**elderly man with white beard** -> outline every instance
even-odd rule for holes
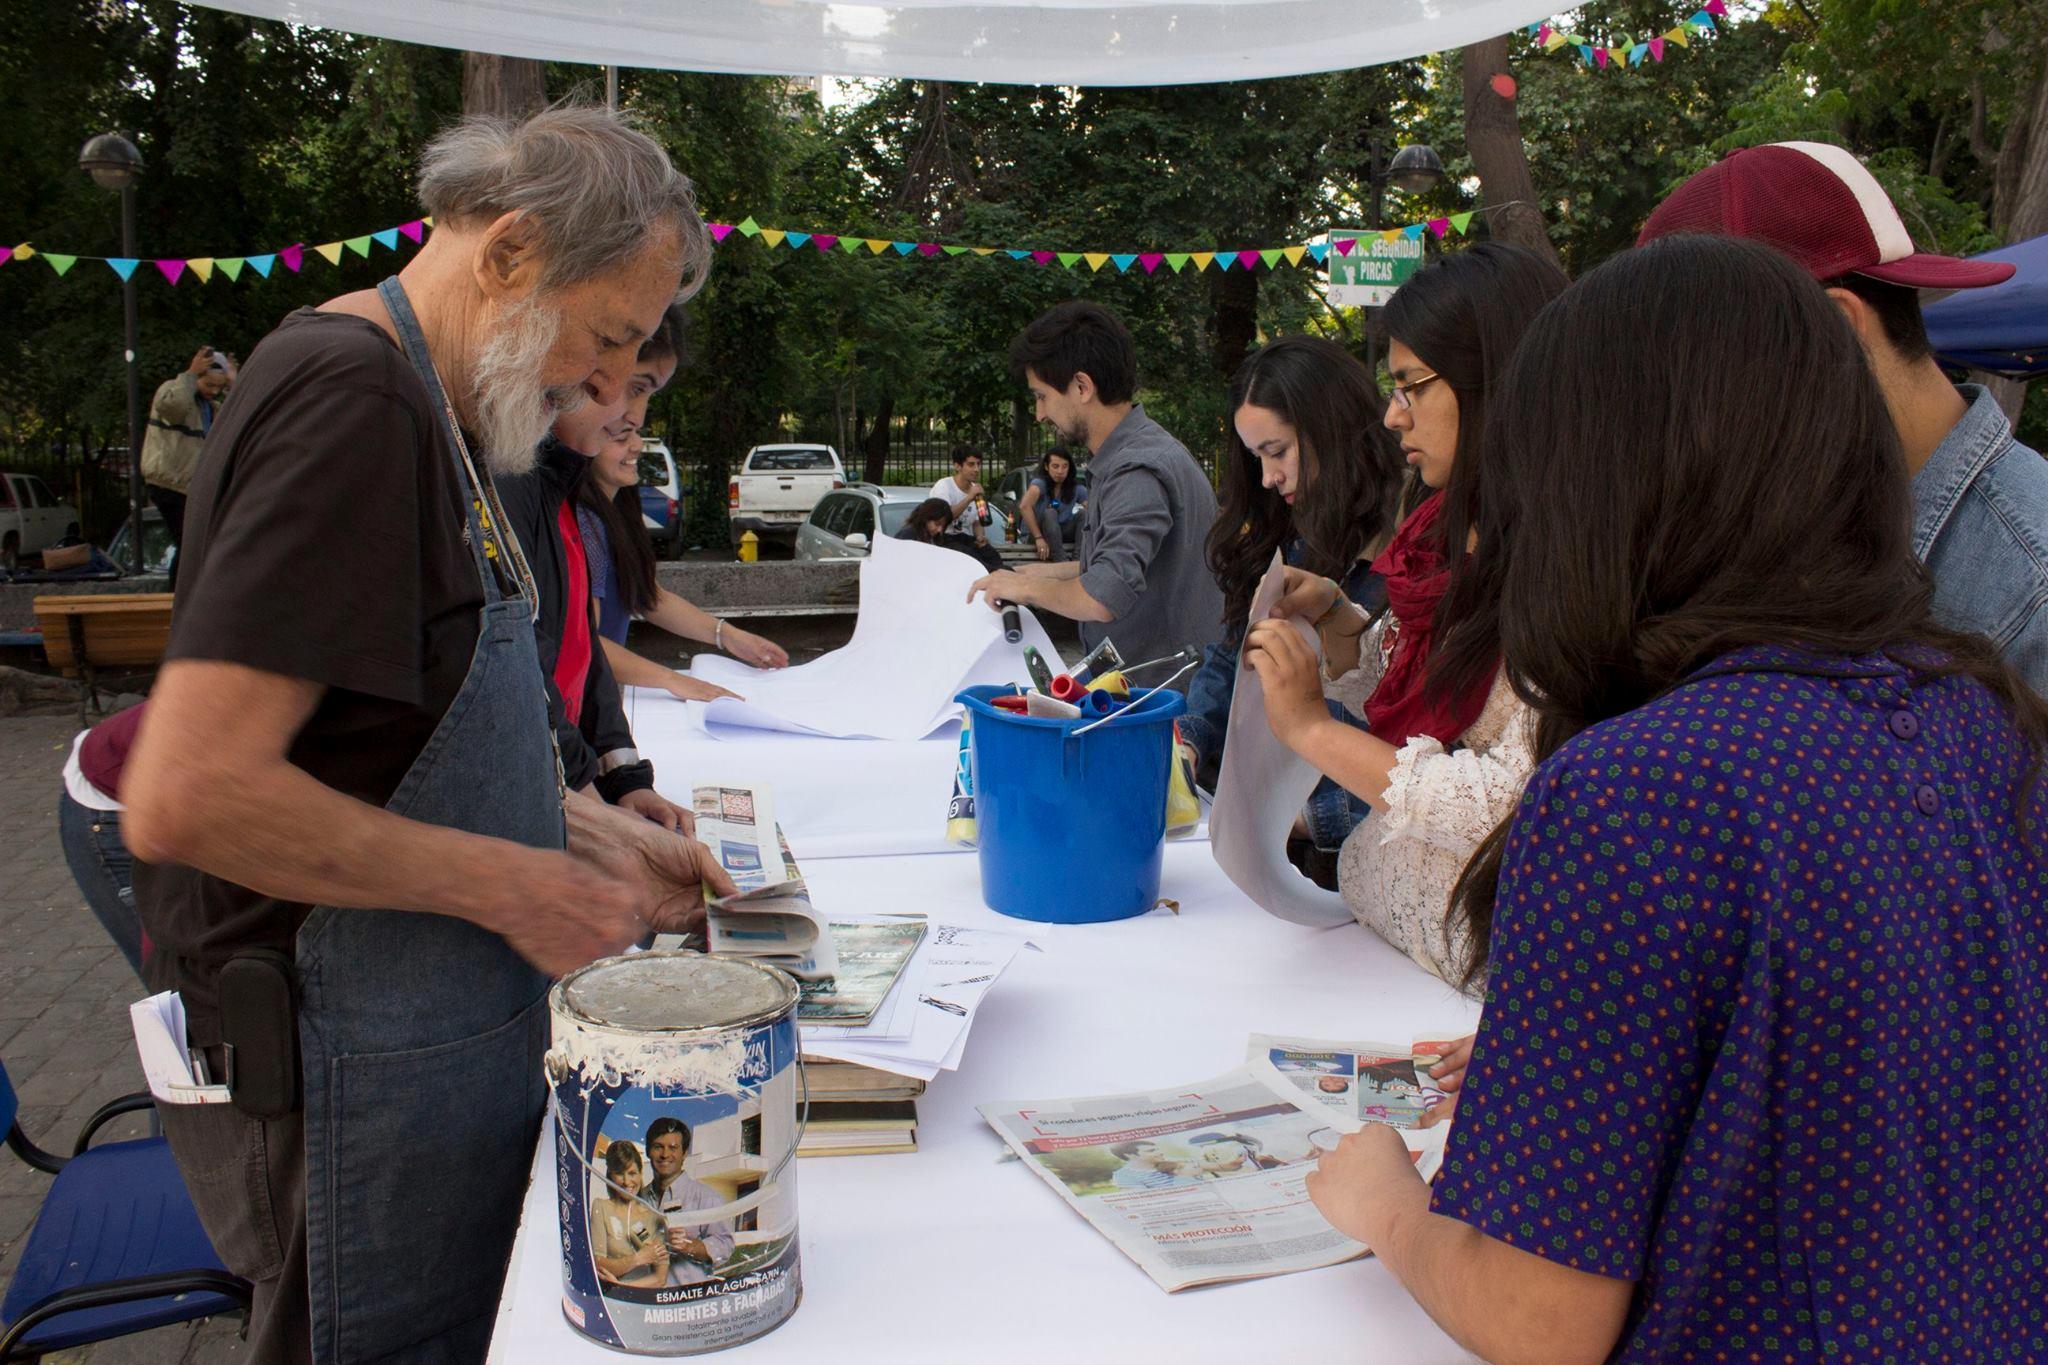
[[[160,1105],[163,1127],[214,1245],[229,1268],[257,1286],[249,1339],[255,1361],[482,1360],[542,1111],[549,978],[700,914],[703,891],[731,889],[699,843],[562,787],[535,650],[532,573],[502,514],[493,478],[525,471],[555,415],[585,400],[613,403],[664,308],[701,285],[711,252],[690,184],[655,143],[601,110],[565,106],[520,123],[468,120],[429,144],[418,188],[435,233],[396,279],[288,316],[254,351],[207,441],[191,489],[187,544],[168,652],[123,783],[151,987],[183,994],[192,1046],[233,1093],[232,1105]]]

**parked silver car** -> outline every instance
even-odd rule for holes
[[[52,493],[41,478],[31,474],[0,472],[0,566],[12,570],[23,556],[37,554],[61,540],[78,537],[81,529],[78,510]]]
[[[925,500],[928,490],[914,487],[887,487],[864,483],[856,483],[823,495],[796,531],[793,559],[805,561],[839,560],[866,557],[876,536],[891,537],[902,528],[912,509]]]

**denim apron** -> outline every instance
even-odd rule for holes
[[[312,1337],[316,1361],[476,1362],[484,1358],[521,1210],[545,1095],[541,1061],[550,1031],[544,1000],[549,981],[497,936],[466,921],[438,914],[324,907],[314,909],[298,935]],[[408,819],[551,849],[564,848],[567,834],[529,602],[500,592],[477,511],[482,494],[460,453],[455,454],[470,546],[485,593],[475,653],[459,692],[385,808]],[[407,354],[439,409],[447,406],[415,317],[395,277],[379,287]]]

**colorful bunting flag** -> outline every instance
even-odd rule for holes
[[[343,244],[337,241],[317,246],[313,248],[316,253],[326,259],[333,265],[339,266]]]
[[[907,256],[916,250],[916,243],[912,242],[898,241],[890,244],[893,250],[900,256]]]
[[[371,233],[372,239],[385,248],[395,250],[400,229],[390,228]]]
[[[732,225],[717,223],[707,225],[715,243],[722,243],[725,239],[734,229]]]
[[[1282,249],[1281,254],[1288,261],[1290,265],[1299,266],[1307,251],[1306,246],[1292,246]]]
[[[1328,243],[1310,244],[1307,249],[1308,253],[1317,263],[1321,264],[1326,260],[1330,247]]]
[[[1467,211],[1450,217],[1449,224],[1461,235],[1465,235],[1469,228],[1471,221],[1475,215],[1475,211]]]
[[[1165,261],[1175,274],[1181,273],[1190,260],[1189,253],[1166,253]]]
[[[0,246],[0,264],[4,264],[10,260],[14,254],[14,248],[8,247]]]
[[[371,238],[366,235],[360,237],[348,239],[343,244],[349,249],[355,252],[359,257],[368,258]]]
[[[64,276],[77,260],[78,256],[56,253],[44,252],[40,255],[55,271],[60,277]]]
[[[260,277],[267,279],[277,258],[277,253],[272,253],[247,257],[247,264],[257,272]]]
[[[286,266],[289,271],[297,274],[302,269],[304,248],[302,244],[294,244],[283,248],[276,255],[276,259]]]
[[[777,229],[758,229],[758,237],[771,247],[780,245],[786,236],[784,231]]]
[[[1215,257],[1215,253],[1210,252],[1191,253],[1189,258],[1194,265],[1198,273],[1206,270]]]
[[[228,278],[232,282],[236,282],[245,264],[245,258],[239,257],[218,258],[215,264]]]
[[[1662,33],[1612,45],[1598,44],[1579,34],[1556,29],[1546,23],[1530,25],[1527,31],[1543,51],[1552,52],[1568,46],[1587,67],[1602,70],[1612,67],[1639,68],[1649,62],[1660,63],[1665,59],[1666,44],[1689,45],[1689,36],[1694,30],[1703,33],[1717,29],[1716,17],[1728,14],[1726,0],[1709,0],[1677,26]]]
[[[784,234],[787,244],[793,249],[798,249],[811,240],[811,234],[792,230]]]
[[[1074,253],[1063,252],[1057,253],[1057,258],[1063,268],[1071,268],[1075,262],[1081,259],[1081,253]]]
[[[125,282],[132,276],[140,263],[140,259],[130,258],[106,258],[106,264]]]
[[[1107,253],[1093,252],[1083,254],[1083,258],[1087,263],[1092,271],[1099,272],[1103,265],[1111,259]]]
[[[188,258],[185,265],[195,274],[202,284],[209,283],[215,263],[212,258]]]
[[[761,230],[755,219],[750,216],[737,226],[743,236],[752,237],[758,234]]]
[[[1153,274],[1166,257],[1162,253],[1148,252],[1139,254],[1137,260],[1147,275]]]

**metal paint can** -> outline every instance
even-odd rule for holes
[[[800,1077],[796,982],[783,972],[751,963],[679,952],[647,952],[597,961],[563,978],[551,990],[552,1044],[546,1063],[555,1122],[565,1317],[580,1333],[608,1346],[643,1355],[686,1355],[715,1351],[760,1337],[786,1320],[801,1298],[793,1155],[798,1138],[797,1093]]]

